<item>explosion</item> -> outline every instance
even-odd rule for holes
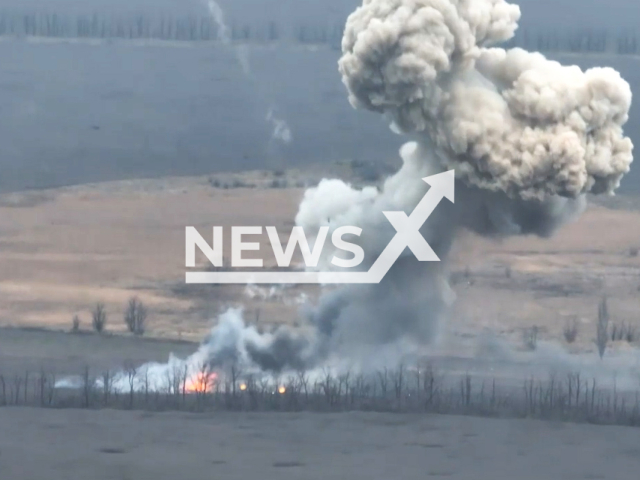
[[[420,231],[442,261],[438,263],[420,263],[406,250],[380,285],[349,285],[325,295],[317,306],[305,312],[316,332],[309,339],[282,328],[269,342],[247,340],[244,347],[254,363],[267,370],[296,369],[300,364],[311,367],[331,361],[347,361],[355,368],[375,360],[391,362],[435,340],[454,297],[448,283],[447,257],[457,233],[464,228],[489,237],[532,234],[546,237],[584,210],[587,193],[612,195],[632,162],[632,142],[622,134],[631,103],[631,87],[611,67],[583,70],[546,59],[543,55],[518,49],[506,50],[495,46],[513,37],[521,13],[518,7],[503,0],[367,0],[348,18],[342,43],[343,54],[338,66],[352,106],[385,115],[394,131],[413,138],[399,150],[404,165],[379,188],[357,189],[340,180],[326,180],[306,192],[295,221],[310,233],[328,225],[331,231],[348,224],[362,228],[361,242],[370,264],[384,250],[394,233],[382,211],[412,211],[426,191],[422,178],[455,168],[456,204],[440,204]],[[332,269],[329,259],[338,252],[325,251],[319,269]]]
[[[188,375],[185,380],[184,391],[187,393],[204,393],[211,392],[215,385],[217,378],[217,374],[214,372],[205,373],[199,372],[194,375]]]
[[[246,371],[277,372],[342,365],[352,369],[385,367],[433,343],[455,297],[448,283],[447,256],[459,230],[466,229],[488,237],[532,234],[546,237],[584,210],[587,194],[613,194],[632,161],[632,143],[623,133],[632,98],[629,85],[611,67],[586,70],[552,61],[538,53],[498,47],[513,36],[521,13],[518,7],[503,0],[366,0],[347,20],[338,67],[352,106],[382,114],[396,133],[412,136],[400,150],[403,166],[380,187],[356,188],[340,180],[324,180],[306,192],[295,220],[309,235],[328,225],[330,233],[345,224],[363,229],[359,240],[367,255],[362,267],[366,271],[396,233],[382,211],[412,211],[428,189],[422,178],[455,168],[456,176],[456,204],[441,203],[420,230],[442,262],[418,262],[407,249],[379,285],[348,285],[326,293],[315,307],[307,306],[303,313],[312,329],[301,332],[285,327],[265,334],[244,323],[240,309],[226,312],[196,353],[183,363],[206,360],[214,369],[237,363]],[[336,269],[329,260],[340,253],[325,248],[318,269]]]

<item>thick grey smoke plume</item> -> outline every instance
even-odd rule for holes
[[[238,311],[224,315],[197,355],[206,357],[217,367],[231,359],[259,369],[276,371],[348,363],[350,369],[377,361],[394,361],[435,341],[454,296],[448,285],[447,256],[457,233],[462,227],[490,237],[530,234],[548,236],[584,209],[586,193],[612,193],[631,164],[632,143],[622,133],[632,99],[629,85],[611,68],[582,71],[577,67],[566,67],[521,49],[505,50],[489,46],[509,39],[516,29],[520,13],[518,7],[501,0],[366,0],[347,20],[339,68],[352,105],[387,115],[396,131],[411,134],[414,140],[401,148],[403,166],[380,187],[354,188],[341,180],[326,180],[306,192],[295,221],[309,234],[328,224],[331,230],[348,224],[362,227],[360,241],[366,253],[365,270],[376,259],[395,233],[382,211],[412,211],[428,189],[421,178],[454,168],[456,172],[456,204],[443,201],[420,230],[442,262],[419,263],[407,249],[379,285],[353,285],[333,290],[322,297],[318,306],[304,311],[310,327],[300,332],[283,328],[265,335],[244,324]],[[325,250],[319,269],[332,268],[327,259],[338,253]]]

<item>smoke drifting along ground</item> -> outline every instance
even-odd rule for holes
[[[409,135],[412,141],[401,147],[402,168],[381,186],[356,189],[340,180],[325,180],[305,194],[295,221],[309,234],[328,224],[331,230],[348,224],[363,228],[361,240],[369,267],[396,232],[381,212],[391,210],[411,212],[428,189],[421,178],[454,168],[457,176],[455,206],[444,200],[420,230],[442,261],[437,263],[419,263],[407,249],[380,285],[352,285],[334,290],[322,297],[318,305],[303,311],[311,328],[300,332],[286,328],[264,335],[243,323],[240,310],[227,312],[196,355],[198,362],[204,359],[219,367],[232,360],[251,368],[274,371],[348,363],[351,368],[377,361],[393,361],[434,341],[454,297],[448,285],[447,256],[457,233],[462,227],[492,238],[524,234],[547,236],[584,209],[586,193],[612,194],[632,162],[632,142],[622,134],[631,102],[631,89],[616,71],[606,67],[582,71],[577,66],[563,66],[537,53],[493,47],[513,37],[521,13],[518,7],[501,0],[367,0],[347,19],[339,68],[352,106],[384,114],[396,132]],[[318,268],[331,268],[326,260]],[[325,251],[327,260],[336,252]]]

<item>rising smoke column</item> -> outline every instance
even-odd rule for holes
[[[374,360],[391,362],[437,339],[439,328],[454,298],[448,284],[447,257],[458,231],[463,228],[491,237],[532,234],[546,237],[585,208],[585,194],[613,193],[632,162],[632,144],[622,131],[631,103],[630,86],[611,68],[595,68],[584,72],[574,66],[563,66],[537,53],[491,47],[513,37],[520,14],[519,8],[502,0],[367,0],[347,19],[339,68],[353,106],[386,115],[395,131],[410,136],[411,140],[399,150],[404,165],[380,187],[357,189],[340,180],[325,180],[306,192],[295,221],[308,235],[327,225],[333,230],[348,224],[363,228],[360,242],[367,255],[362,268],[367,270],[395,233],[382,211],[412,211],[428,189],[421,178],[454,168],[456,172],[456,204],[442,202],[420,230],[442,262],[420,263],[406,250],[379,285],[349,285],[330,292],[305,312],[312,330],[300,334],[284,327],[265,335],[245,325],[238,310],[226,313],[195,357],[206,357],[216,366],[238,359],[250,366],[269,371],[347,364],[350,368],[372,364]],[[336,253],[326,247],[319,269],[332,268],[328,260]]]
[[[324,181],[305,195],[296,222],[310,232],[324,226],[356,225],[363,228],[362,243],[372,262],[393,236],[382,210],[403,210],[409,214],[427,190],[420,178],[454,168],[457,176],[456,206],[441,204],[421,230],[443,262],[422,265],[407,250],[380,285],[344,287],[325,296],[309,316],[316,329],[315,345],[320,346],[313,361],[335,355],[345,358],[365,358],[385,344],[429,343],[437,337],[438,328],[453,298],[447,282],[447,254],[460,227],[493,237],[524,234],[547,236],[584,209],[586,193],[613,193],[632,162],[632,142],[622,134],[631,103],[631,87],[612,68],[594,68],[584,72],[575,66],[564,66],[537,53],[491,47],[513,37],[520,15],[519,8],[502,0],[365,0],[346,22],[339,69],[353,107],[377,112],[388,118],[394,131],[414,137],[401,151],[404,166],[380,188],[355,189],[339,180]]]

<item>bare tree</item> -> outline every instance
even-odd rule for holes
[[[107,320],[107,316],[105,306],[102,302],[96,303],[96,305],[92,313],[92,322],[94,330],[99,333],[103,332],[106,325]]]
[[[129,301],[124,314],[124,321],[129,331],[135,335],[143,335],[146,327],[146,321],[148,314],[147,308],[144,305],[137,297],[132,297]]]
[[[213,387],[216,375],[212,368],[210,362],[204,361],[198,365],[197,374],[197,380],[194,388],[194,392],[197,398],[199,399],[205,396],[205,395],[213,389]]]
[[[299,369],[297,372],[298,382],[300,390],[300,391],[304,393],[305,398],[305,402],[308,403],[309,398],[308,389],[308,385],[309,379],[307,373],[304,369]]]
[[[136,387],[136,379],[138,372],[137,366],[133,362],[127,361],[124,366],[125,371],[129,387],[129,407],[133,409],[134,398]]]
[[[609,316],[606,296],[604,296],[600,302],[598,309],[598,316],[596,338],[596,343],[601,360],[605,352],[608,340],[608,334]]]
[[[91,376],[89,366],[85,366],[82,375],[82,385],[83,399],[85,408],[89,408],[91,406],[94,392],[95,384],[95,378]]]
[[[80,319],[78,315],[74,315],[73,319],[72,320],[72,332],[76,333],[79,332],[80,326]]]
[[[109,402],[113,385],[113,376],[110,371],[106,370],[102,375],[102,379],[103,397],[104,405],[107,406]]]

